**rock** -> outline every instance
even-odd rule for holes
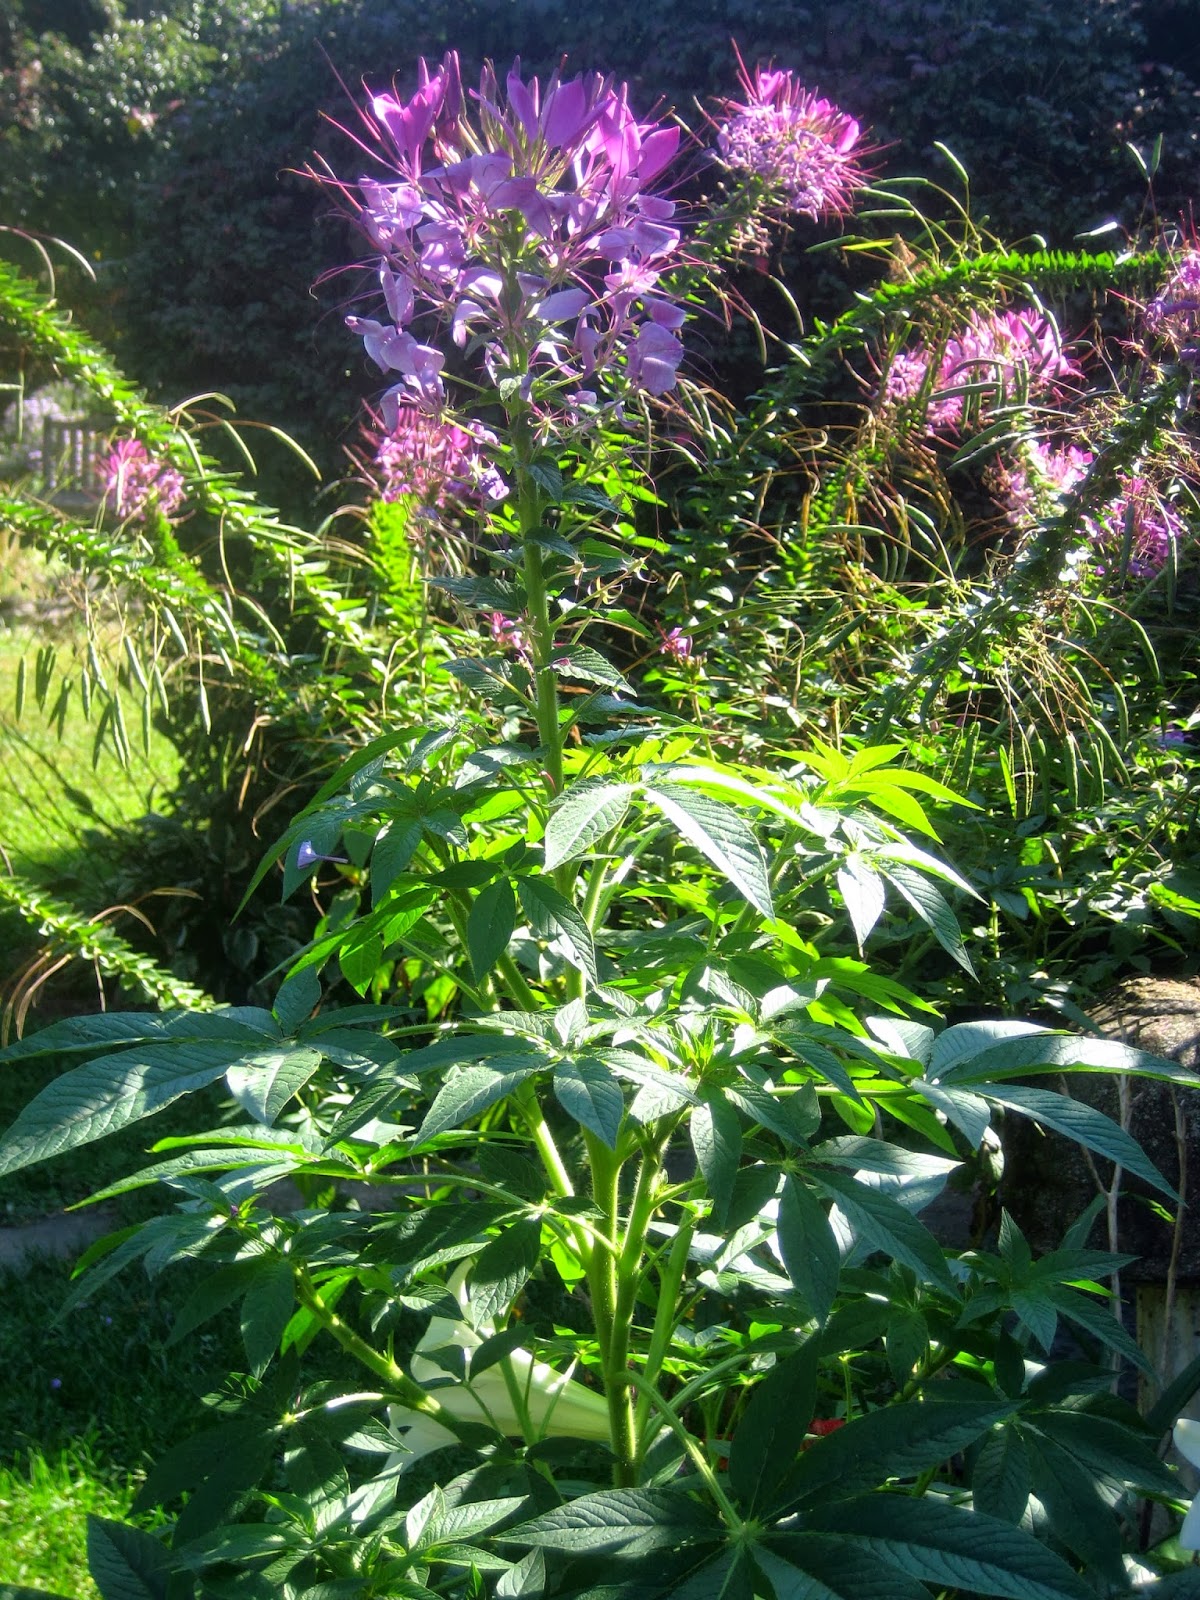
[[[1112,1162],[1087,1154],[1062,1135],[1041,1132],[1026,1119],[1009,1113],[1003,1133],[1005,1172],[999,1196],[1038,1253],[1056,1249],[1066,1228],[1081,1213],[1112,1176]],[[1043,1088],[1060,1088],[1126,1126],[1164,1178],[1178,1189],[1182,1148],[1189,1209],[1200,1201],[1200,1091],[1142,1078],[1121,1079],[1101,1074],[1069,1074],[1063,1079],[1040,1077],[1032,1081]],[[1129,979],[1110,990],[1090,1012],[1103,1035],[1200,1070],[1200,981],[1150,978]],[[1140,1258],[1121,1275],[1129,1283],[1165,1282],[1174,1241],[1174,1226],[1160,1211],[1166,1199],[1142,1180],[1123,1172],[1117,1211],[1119,1248]],[[1200,1229],[1184,1227],[1177,1269],[1179,1281],[1200,1281]],[[1092,1236],[1093,1245],[1104,1245],[1099,1226]]]

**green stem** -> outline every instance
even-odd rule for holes
[[[617,1323],[620,1283],[617,1254],[620,1235],[620,1158],[600,1139],[585,1128],[584,1137],[592,1177],[593,1199],[602,1219],[602,1229],[615,1251],[593,1251],[587,1266],[588,1282],[610,1423],[610,1442],[615,1457],[613,1472],[615,1487],[630,1487],[633,1483],[635,1448],[632,1399],[626,1382],[629,1329],[620,1330]]]
[[[458,1438],[467,1438],[471,1424],[465,1424],[443,1407],[432,1394],[416,1383],[391,1356],[385,1355],[366,1342],[326,1303],[303,1265],[296,1263],[293,1268],[297,1297],[341,1347],[388,1387],[410,1409],[424,1414],[448,1429]]]
[[[650,1395],[657,1392],[655,1387],[673,1337],[677,1321],[679,1291],[685,1272],[696,1222],[695,1216],[688,1215],[679,1225],[665,1266],[660,1276],[656,1313],[642,1376],[647,1389],[639,1390],[636,1414],[636,1428],[639,1445],[639,1462],[643,1457],[648,1446],[647,1429],[651,1406]]]
[[[626,1374],[626,1380],[630,1387],[637,1390],[640,1398],[645,1398],[662,1416],[685,1450],[716,1503],[727,1526],[736,1533],[744,1527],[743,1521],[721,1486],[698,1441],[688,1432],[672,1409],[637,1373],[631,1371]]]

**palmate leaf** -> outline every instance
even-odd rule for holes
[[[1004,1023],[961,1024],[972,1031],[971,1049],[939,1060],[939,1046],[960,1028],[947,1029],[935,1045],[929,1075],[942,1082],[974,1086],[1050,1071],[1083,1071],[1122,1072],[1200,1088],[1200,1076],[1176,1062],[1112,1040],[1053,1032],[1028,1024],[1007,1024],[1008,1038],[997,1038]],[[994,1042],[986,1043],[990,1031]]]
[[[713,1204],[713,1219],[718,1228],[725,1225],[742,1151],[742,1129],[736,1109],[718,1092],[713,1090],[692,1111],[689,1130],[693,1150]]]
[[[796,1457],[814,1407],[817,1376],[816,1353],[808,1347],[776,1365],[767,1376],[758,1383],[730,1444],[729,1483],[749,1513],[769,1504]]]
[[[884,912],[886,895],[883,880],[867,859],[857,854],[849,854],[837,871],[836,880],[850,918],[860,953],[867,938]]]
[[[805,1525],[815,1534],[834,1535],[851,1547],[861,1548],[885,1561],[899,1573],[940,1587],[1011,1600],[1094,1600],[1095,1592],[1061,1559],[1024,1532],[977,1512],[969,1512],[933,1499],[876,1493],[838,1502],[813,1513]],[[806,1534],[797,1534],[787,1541],[788,1555],[803,1567]]]
[[[569,787],[550,814],[545,833],[545,863],[547,871],[588,852],[596,842],[623,820],[634,786],[620,783],[588,782]]]
[[[1110,1589],[1121,1589],[1124,1578],[1120,1535],[1114,1515],[1095,1488],[1092,1479],[1064,1450],[1030,1430],[1028,1440],[1032,1491],[1043,1506],[1056,1540],[1061,1542],[1088,1567],[1099,1574]]]
[[[811,1174],[813,1184],[836,1202],[862,1244],[869,1250],[882,1250],[923,1278],[933,1281],[954,1294],[957,1290],[940,1246],[919,1220],[882,1190],[860,1182],[847,1174],[829,1169]]]
[[[556,1068],[553,1081],[556,1097],[571,1117],[595,1134],[614,1151],[624,1113],[624,1097],[620,1086],[610,1068],[595,1056],[563,1059]]]
[[[779,1490],[778,1506],[819,1505],[830,1500],[841,1500],[891,1478],[913,1477],[961,1451],[1016,1410],[1013,1403],[1005,1401],[930,1399],[920,1402],[897,1403],[852,1419],[842,1428],[817,1442],[793,1467]]]
[[[971,1479],[973,1503],[976,1510],[1014,1526],[1019,1524],[1027,1506],[1031,1487],[1029,1456],[1023,1439],[1015,1427],[1003,1426],[995,1430],[985,1442],[977,1457]]]
[[[481,890],[472,903],[467,919],[466,932],[469,957],[473,975],[481,983],[507,949],[516,923],[516,899],[510,880],[502,877]]]
[[[985,1100],[1021,1114],[1068,1137],[1077,1143],[1120,1164],[1173,1200],[1179,1197],[1153,1165],[1135,1140],[1117,1124],[1094,1107],[1055,1092],[1022,1086],[1006,1086],[1001,1090],[980,1085],[979,1093]]]
[[[523,877],[517,880],[517,890],[522,908],[535,934],[549,941],[558,941],[571,963],[584,973],[594,986],[598,981],[595,952],[591,930],[580,911],[545,879]]]
[[[646,796],[687,841],[693,845],[764,917],[773,917],[772,893],[765,856],[750,826],[736,810],[681,784],[664,784],[645,789]]]
[[[505,1054],[501,1059],[504,1064],[493,1066],[484,1062],[468,1066],[449,1078],[438,1092],[415,1139],[419,1147],[440,1133],[460,1127],[471,1118],[504,1098],[545,1064],[545,1058],[531,1053],[527,1055]]]
[[[882,873],[909,904],[923,922],[928,926],[940,945],[969,975],[974,976],[974,969],[965,947],[957,918],[941,891],[923,875],[897,862]]]
[[[87,1554],[90,1575],[104,1600],[165,1600],[170,1558],[162,1543],[149,1534],[129,1526],[90,1515],[87,1520]]]
[[[240,1007],[199,1014],[184,1010],[148,1013],[118,1012],[63,1020],[24,1037],[0,1049],[0,1068],[18,1060],[28,1061],[81,1053],[93,1053],[99,1048],[147,1043],[190,1036],[201,1039],[215,1037],[248,1040],[279,1037],[279,1026],[269,1012],[256,1008]]]
[[[254,1047],[247,1048],[247,1030],[238,1030],[221,1039],[184,1037],[104,1056],[56,1078],[24,1108],[0,1144],[0,1173],[6,1173],[105,1136],[149,1115],[186,1094],[206,1086],[233,1069],[279,1071],[282,1058],[294,1052],[308,1059],[312,1053],[299,1046],[269,1045],[259,1036]]]
[[[656,1489],[621,1489],[587,1494],[504,1533],[503,1539],[514,1544],[581,1554],[621,1553],[628,1557],[692,1543],[715,1541],[721,1534],[721,1525],[709,1509],[678,1490]]]
[[[477,1326],[503,1317],[537,1266],[540,1254],[541,1225],[537,1219],[519,1219],[503,1227],[499,1236],[488,1243],[478,1257],[470,1277],[470,1310],[472,1319]]]
[[[929,1590],[870,1552],[833,1537],[806,1535],[801,1539],[782,1537],[754,1547],[753,1553],[758,1566],[771,1583],[776,1600],[929,1600]]]
[[[257,1061],[231,1066],[226,1073],[226,1081],[232,1095],[256,1121],[268,1127],[272,1126],[284,1108],[315,1073],[323,1058],[320,1050],[293,1045],[262,1056]]]
[[[840,1254],[836,1238],[825,1211],[807,1185],[795,1175],[788,1175],[778,1213],[777,1237],[780,1256],[796,1289],[818,1322],[825,1323],[836,1295],[840,1268]]]

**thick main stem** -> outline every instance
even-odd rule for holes
[[[602,1218],[601,1226],[613,1250],[593,1250],[587,1276],[609,1417],[610,1441],[614,1456],[613,1478],[615,1487],[631,1487],[635,1481],[636,1443],[632,1397],[628,1385],[629,1316],[621,1317],[624,1249],[620,1249],[620,1183],[621,1163],[616,1153],[589,1131],[585,1130],[585,1139],[592,1176],[593,1198]]]

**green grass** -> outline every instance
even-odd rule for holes
[[[178,1440],[203,1426],[200,1398],[221,1386],[227,1372],[245,1364],[235,1316],[226,1316],[168,1349],[175,1308],[204,1269],[174,1269],[167,1280],[150,1280],[139,1268],[101,1286],[87,1302],[62,1317],[61,1308],[69,1286],[69,1266],[59,1261],[37,1261],[21,1274],[0,1273],[0,1347],[5,1353],[0,1391],[0,1585],[23,1585],[85,1600],[97,1600],[85,1560],[86,1514],[123,1519],[148,1465]]]
[[[88,1441],[84,1439],[50,1458],[32,1449],[17,1468],[0,1468],[0,1585],[41,1589],[79,1600],[99,1600],[99,1592],[87,1572],[86,1527],[89,1514],[119,1521],[127,1511],[136,1487],[126,1481],[109,1479],[95,1464]]]
[[[61,670],[77,679],[70,666],[82,643],[76,629],[49,638],[23,624],[0,629],[0,780],[6,800],[0,822],[0,841],[17,869],[58,883],[81,878],[97,888],[102,879],[96,858],[103,859],[104,845],[124,824],[153,808],[154,802],[173,784],[178,772],[179,760],[169,741],[152,730],[149,753],[135,740],[128,769],[124,769],[107,739],[97,751],[95,720],[84,717],[77,690],[63,723],[62,738],[46,716],[57,694],[58,678],[43,710],[34,697],[35,660],[38,649],[53,644]],[[22,715],[17,717],[18,674],[24,658],[28,685]]]

